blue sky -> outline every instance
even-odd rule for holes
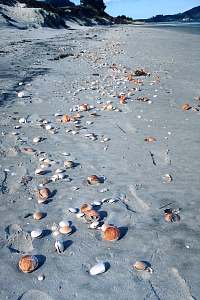
[[[153,16],[159,14],[171,14],[185,11],[194,7],[200,5],[200,0],[105,0],[107,7],[107,12],[112,15],[115,16],[124,14],[131,17],[135,18],[145,18]],[[75,3],[79,5],[80,0],[70,0]]]

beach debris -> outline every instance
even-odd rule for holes
[[[100,216],[98,212],[92,209],[91,210],[87,210],[83,213],[85,214],[84,217],[85,221],[88,223],[92,223],[100,220]]]
[[[44,214],[42,212],[38,211],[36,211],[33,215],[34,220],[38,220],[37,221],[42,219],[44,216]]]
[[[92,205],[86,203],[84,204],[80,207],[80,211],[83,213],[85,213],[87,211],[92,210]]]
[[[38,203],[43,203],[50,197],[51,193],[49,189],[47,188],[44,188],[37,190],[36,194],[38,201]]]
[[[179,222],[180,220],[180,216],[179,214],[180,210],[178,209],[173,209],[169,208],[171,209],[165,209],[164,212],[164,220],[167,222]]]
[[[147,142],[151,143],[156,141],[156,138],[154,137],[150,137],[152,136],[144,138],[144,141]]]
[[[94,276],[100,274],[104,273],[106,271],[106,267],[104,262],[100,262],[98,263],[92,267],[89,271],[90,275]]]
[[[70,160],[66,160],[65,162],[64,160],[64,165],[66,169],[70,169],[74,167],[75,166],[74,162]]]
[[[64,244],[65,243],[61,240],[56,240],[55,242],[55,246],[57,253],[61,254],[62,253],[63,253],[65,249]]]
[[[32,256],[30,255],[26,255],[21,257],[18,263],[18,266],[21,272],[22,271],[24,273],[28,273],[32,272],[37,269],[38,265],[39,265],[37,257],[33,255]]]
[[[42,236],[43,232],[41,229],[36,229],[32,231],[31,232],[31,237],[34,238],[40,238]]]
[[[186,103],[182,105],[182,110],[187,111],[191,109],[192,107],[191,108],[190,104]]]
[[[135,69],[134,75],[137,76],[146,76],[150,74],[148,73],[143,69],[137,69],[136,71]]]
[[[105,225],[105,227],[103,227],[102,234],[102,238],[107,241],[117,241],[120,237],[120,231],[117,227],[108,225]]]
[[[151,268],[149,264],[143,261],[136,261],[133,266],[134,269],[138,271],[145,271],[151,273],[153,273],[153,269]]]
[[[88,176],[87,179],[88,184],[93,185],[99,184],[103,182],[102,181],[97,175],[90,175],[92,176]]]
[[[67,234],[68,235],[72,233],[72,228],[69,226],[64,226],[60,228],[59,231],[61,234]]]
[[[163,177],[164,181],[167,183],[169,183],[173,181],[173,179],[171,175],[169,174],[165,174]]]

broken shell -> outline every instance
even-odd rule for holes
[[[83,204],[80,209],[81,212],[84,213],[87,211],[92,210],[92,206],[89,204]]]
[[[65,247],[64,246],[64,242],[60,240],[56,240],[55,245],[56,250],[60,255],[63,251],[64,252]]]
[[[111,241],[117,241],[119,239],[120,235],[120,231],[117,227],[113,226],[108,226],[105,230],[104,232],[103,230],[103,234],[102,236],[104,240]]]
[[[155,142],[156,140],[156,138],[154,137],[148,137],[144,138],[144,141],[149,142]]]
[[[42,231],[41,229],[37,229],[32,231],[31,232],[31,237],[34,238],[40,238],[41,237],[43,232]]]
[[[79,110],[82,111],[88,111],[89,109],[89,105],[87,104],[83,104],[79,105]]]
[[[95,222],[100,220],[100,216],[98,212],[94,210],[87,210],[83,213],[85,213],[85,216],[84,217],[87,222]]]
[[[39,190],[36,192],[36,194],[38,199],[38,203],[42,203],[44,202],[50,197],[51,193],[49,189],[48,188],[44,188]]]
[[[69,160],[65,160],[67,161],[64,161],[64,164],[65,168],[69,169],[74,167],[74,162]]]
[[[152,268],[148,266],[148,264],[142,261],[136,261],[134,265],[133,266],[135,270],[140,271],[146,271],[151,273],[153,272]]]
[[[33,139],[33,143],[38,143],[43,139],[40,137],[34,137]]]
[[[63,234],[68,234],[72,233],[72,228],[69,226],[63,226],[65,227],[61,227],[59,230],[60,233]]]
[[[59,225],[61,227],[70,226],[70,222],[65,220],[64,220],[60,222]]]
[[[66,123],[71,121],[71,120],[70,116],[69,116],[65,114],[64,116],[63,114],[62,121],[64,123]]]
[[[89,272],[90,272],[90,276],[91,274],[92,276],[100,274],[105,272],[106,270],[105,263],[101,262],[97,264],[92,267]]]
[[[41,220],[44,216],[44,214],[42,212],[38,211],[33,214],[33,218],[36,220]]]
[[[95,175],[90,175],[92,176],[88,176],[87,180],[88,184],[93,185],[101,183],[101,181],[99,177]]]
[[[72,213],[77,213],[78,211],[78,209],[76,208],[69,208],[68,210]]]
[[[187,103],[186,103],[182,105],[182,110],[186,111],[191,109],[191,106]]]
[[[25,273],[29,273],[37,269],[39,262],[38,264],[38,260],[36,256],[26,255],[24,256],[22,256],[19,261],[18,266],[20,270],[21,271]]]

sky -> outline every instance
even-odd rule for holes
[[[115,16],[123,14],[127,16],[132,17],[135,19],[142,18],[148,18],[154,16],[158,14],[172,14],[176,13],[183,12],[192,8],[200,5],[200,0],[104,0],[107,6],[106,10],[110,15]],[[79,5],[80,0],[70,0],[75,3]]]

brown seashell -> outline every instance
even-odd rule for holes
[[[156,138],[154,137],[148,137],[144,138],[144,141],[149,142],[155,142],[156,140]]]
[[[89,109],[89,105],[87,104],[82,104],[79,106],[79,110],[82,111],[88,111]]]
[[[135,270],[140,271],[146,271],[152,273],[153,271],[151,267],[149,266],[148,265],[146,262],[140,261],[136,261],[134,265],[133,266]]]
[[[191,108],[190,104],[186,103],[182,105],[182,110],[186,111],[191,109]]]
[[[87,222],[93,222],[98,221],[100,220],[100,216],[98,212],[94,210],[90,209],[92,210],[87,210],[83,213],[85,213],[84,217]]]
[[[164,220],[167,222],[173,222],[173,213],[171,212],[167,212],[169,213],[164,213]]]
[[[33,214],[33,218],[36,220],[41,220],[44,216],[44,214],[42,212],[38,211]]]
[[[120,235],[120,231],[117,227],[113,226],[109,226],[103,231],[102,235],[103,239],[109,241],[117,241],[119,239]]]
[[[122,95],[118,98],[120,98],[120,104],[126,104],[126,96],[124,95]]]
[[[86,203],[82,205],[80,209],[80,211],[84,213],[88,211],[92,210],[92,206],[89,204]]]
[[[29,273],[35,270],[36,268],[37,270],[38,264],[38,260],[36,256],[26,255],[24,256],[22,256],[19,261],[18,265],[20,270],[21,271],[25,273]]]
[[[62,121],[63,123],[67,123],[71,121],[71,120],[70,116],[69,116],[65,114],[64,116],[63,114]]]
[[[68,234],[72,233],[72,228],[69,226],[63,226],[65,227],[61,227],[59,230],[60,233],[63,234]]]
[[[99,177],[95,175],[90,175],[92,176],[88,176],[87,180],[88,184],[94,185],[100,183],[101,183],[101,181]]]
[[[50,194],[51,194],[49,189],[47,188],[41,188],[43,189],[39,189],[36,193],[38,200],[39,203],[42,203],[46,201],[50,196]]]

